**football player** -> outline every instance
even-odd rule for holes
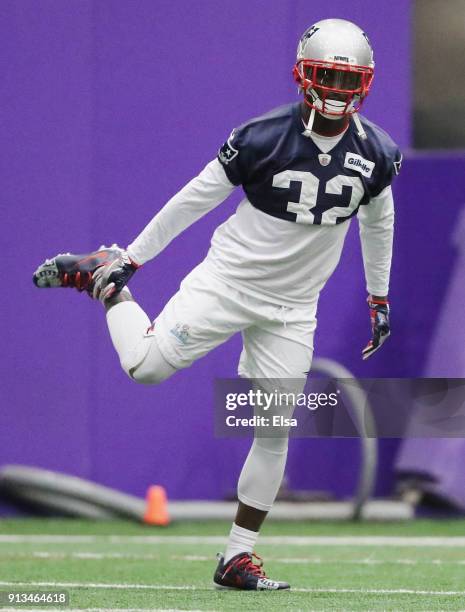
[[[124,371],[136,382],[157,385],[240,331],[244,340],[238,368],[239,375],[286,389],[292,383],[294,391],[302,391],[311,365],[318,296],[337,264],[352,217],[358,216],[371,322],[371,339],[361,353],[364,360],[378,350],[390,334],[388,292],[392,247],[394,211],[391,182],[400,169],[401,155],[396,145],[383,130],[357,113],[371,88],[374,72],[373,52],[367,35],[352,22],[327,18],[306,30],[299,41],[294,76],[303,100],[277,108],[234,129],[216,157],[157,213],[150,223],[124,251],[115,245],[84,255],[59,255],[41,265],[33,276],[37,287],[73,287],[103,301],[110,335]],[[218,587],[252,590],[289,589],[289,583],[268,579],[254,551],[260,526],[271,508],[283,476],[287,454],[288,432],[284,426],[277,436],[255,438],[238,480],[239,505],[224,555],[219,555],[214,581]],[[173,238],[223,201],[240,185],[245,194],[235,213],[214,232],[207,257],[185,279],[153,323],[135,301],[126,285],[137,269],[156,256]],[[290,417],[294,406],[279,406],[280,413]]]

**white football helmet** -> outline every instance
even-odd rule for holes
[[[338,19],[326,19],[313,25],[305,31],[299,42],[297,52],[297,60],[293,70],[294,77],[304,95],[304,101],[313,111],[317,111],[327,118],[337,119],[343,116],[356,113],[369,92],[374,74],[373,50],[366,34],[356,25],[349,21]]]

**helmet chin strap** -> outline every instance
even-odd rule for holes
[[[302,133],[303,135],[310,138],[312,134],[312,130],[315,116],[315,108],[312,108],[308,122],[303,132]]]
[[[366,140],[367,136],[364,130],[357,112],[356,112],[352,115],[355,124],[357,128],[357,134],[362,140]]]

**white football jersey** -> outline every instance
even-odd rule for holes
[[[350,222],[332,226],[298,224],[270,216],[253,207],[245,198],[239,205],[235,214],[217,228],[212,237],[211,246],[204,263],[212,272],[218,274],[243,291],[273,302],[289,306],[305,305],[314,301],[339,261],[344,241]]]
[[[342,135],[330,138],[316,137],[309,139],[303,135],[298,105],[288,105],[243,126],[233,133],[220,150],[217,158],[170,200],[128,248],[129,257],[142,264],[155,256],[179,233],[227,198],[237,185],[241,185],[245,194],[235,213],[214,232],[207,257],[200,265],[210,274],[217,275],[244,292],[281,305],[301,308],[313,303],[339,261],[343,245],[352,217],[358,215],[368,293],[387,296],[391,261],[394,211],[390,183],[400,167],[401,156],[396,146],[380,128],[361,118],[369,139],[361,141],[356,134],[352,122]]]

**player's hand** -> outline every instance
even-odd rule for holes
[[[140,266],[130,259],[126,251],[121,251],[120,256],[109,265],[99,267],[95,272],[93,276],[93,297],[103,302],[108,299],[118,294],[127,284],[136,271]]]
[[[390,310],[388,300],[375,299],[371,296],[368,296],[367,301],[369,306],[372,332],[372,337],[366,346],[362,351],[362,359],[365,360],[381,347],[390,334],[390,327],[389,314]]]

